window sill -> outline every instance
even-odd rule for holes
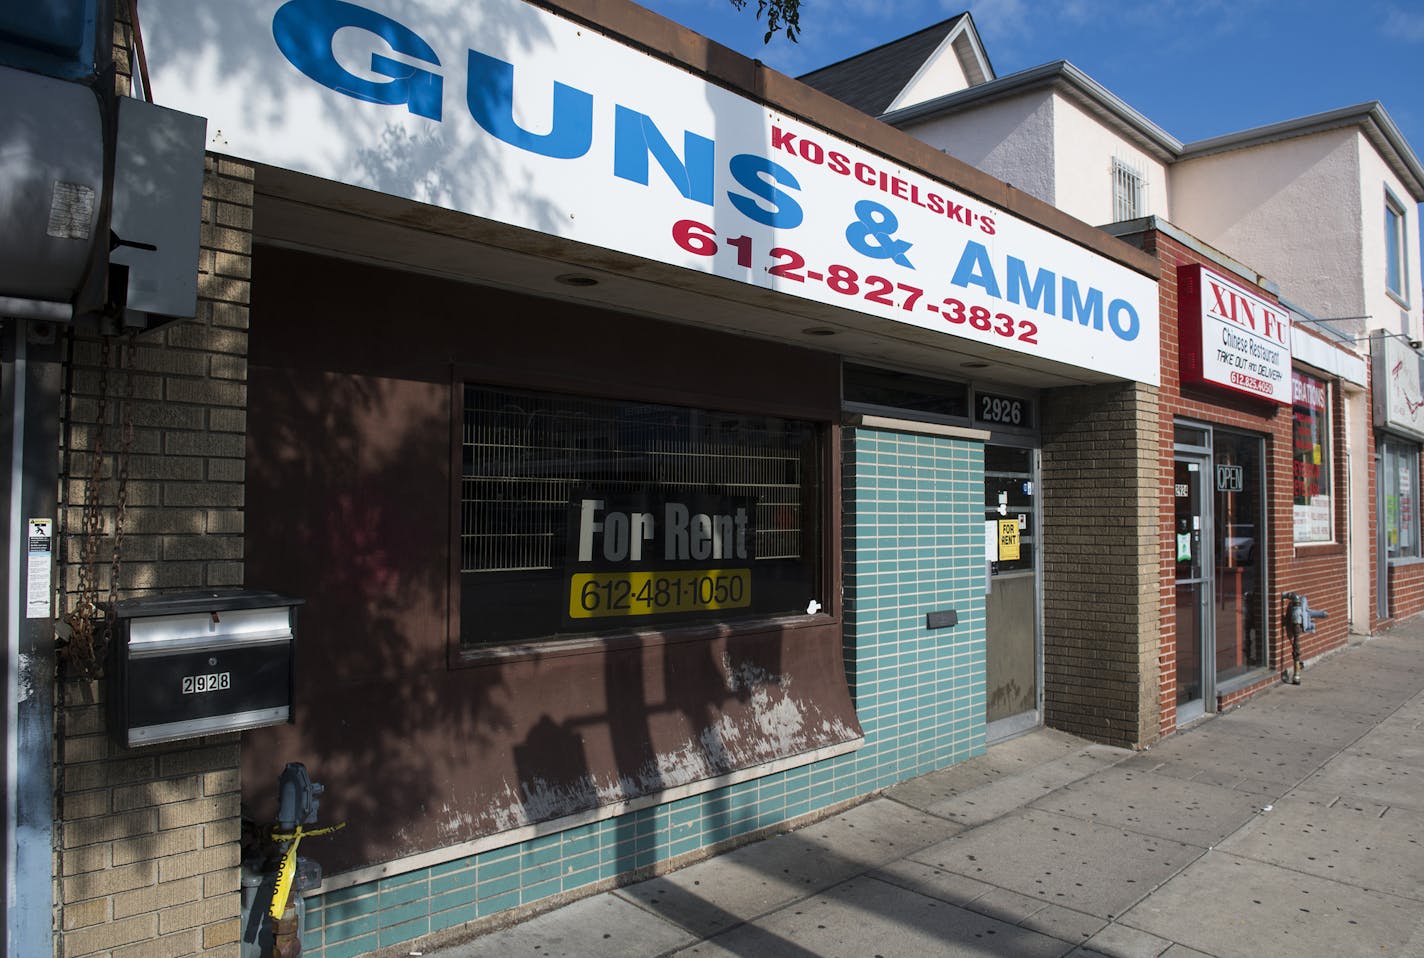
[[[1344,544],[1337,542],[1321,542],[1317,543],[1299,543],[1294,545],[1295,554],[1297,558],[1306,558],[1346,554],[1347,550]]]
[[[1395,567],[1406,567],[1415,565],[1424,564],[1424,557],[1416,556],[1392,558],[1387,560],[1387,565],[1392,568]]]
[[[1226,697],[1243,689],[1260,683],[1269,678],[1278,677],[1277,671],[1268,667],[1259,667],[1219,684],[1216,690],[1216,695],[1218,699]]]

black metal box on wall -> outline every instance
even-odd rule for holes
[[[175,594],[119,601],[110,609],[113,625],[109,687],[110,727],[120,744],[130,747],[292,722],[295,672],[296,608],[304,601],[257,589]]]

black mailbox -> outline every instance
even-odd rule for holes
[[[110,608],[113,624],[109,694],[110,726],[120,743],[129,747],[292,722],[295,669],[296,608],[304,601],[254,589],[176,594],[120,601]]]

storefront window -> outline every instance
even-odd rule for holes
[[[1296,371],[1293,375],[1293,486],[1294,542],[1299,543],[1317,543],[1333,541],[1333,514],[1331,490],[1330,407],[1330,391],[1327,382]]]
[[[470,385],[465,388],[460,542],[461,646],[473,648],[633,629],[805,612],[812,600],[820,601],[820,445],[817,426],[808,422],[672,406],[518,391]]]
[[[969,389],[967,385],[891,370],[847,364],[844,371],[843,395],[847,404],[882,408],[901,415],[907,410],[933,417],[941,417],[948,420],[966,420],[970,414]]]
[[[1419,557],[1418,471],[1420,449],[1415,445],[1384,439],[1383,444],[1381,485],[1384,502],[1386,552],[1389,559]]]

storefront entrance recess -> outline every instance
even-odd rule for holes
[[[1036,570],[1038,537],[1035,501],[1034,450],[997,445],[985,446],[985,508],[986,536],[991,543],[989,588],[986,600],[987,650],[987,715],[989,740],[993,741],[1038,725],[1039,659],[1037,637],[1038,579]]]
[[[1174,476],[1174,523],[1172,543],[1176,573],[1176,630],[1175,678],[1178,725],[1203,713],[1236,680],[1268,665],[1265,637],[1265,557],[1263,501],[1263,442],[1259,437],[1196,426],[1177,425]]]

